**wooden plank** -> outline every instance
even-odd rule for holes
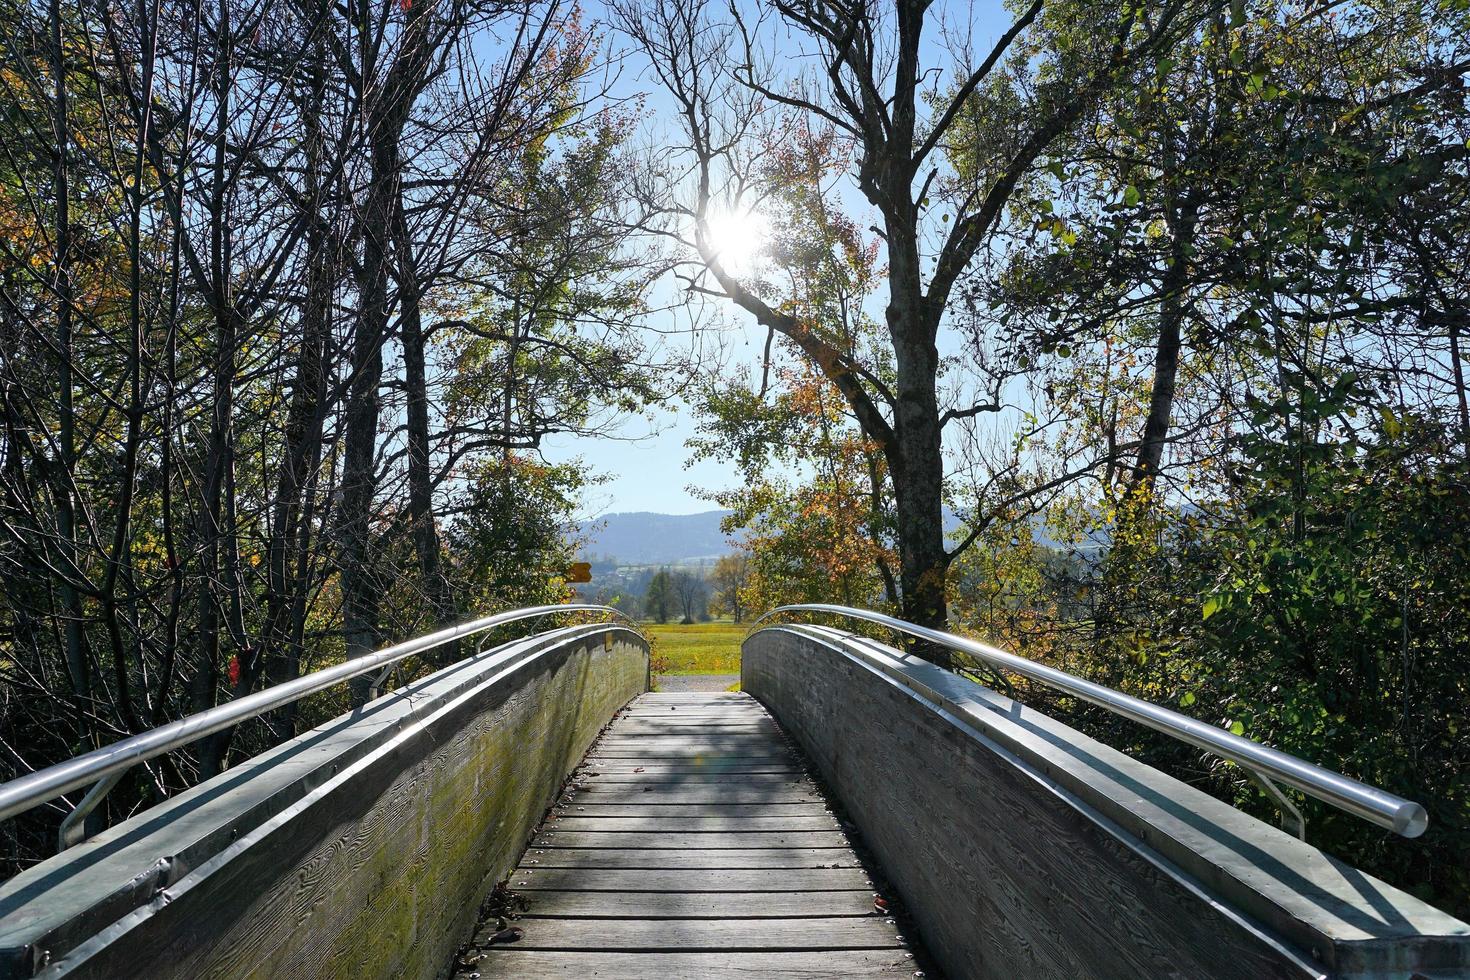
[[[688,722],[671,722],[667,725],[684,728],[697,728],[703,731],[691,733],[700,737],[711,738],[751,738],[762,737],[779,740],[781,732],[776,726],[739,723],[733,721],[710,725]],[[662,722],[645,723],[634,720],[615,721],[604,734],[604,740],[619,738],[650,737],[670,737],[657,726],[663,726]]]
[[[728,759],[748,763],[752,761],[779,761],[786,764],[792,764],[791,750],[784,745],[773,748],[749,748],[742,751],[725,751],[715,752],[708,749],[691,749],[674,746],[661,746],[657,748],[640,748],[636,746],[599,746],[588,758],[589,764],[601,761],[620,761],[637,760],[641,763],[658,763],[692,765],[717,765]]]
[[[818,949],[824,950],[897,948],[902,946],[895,928],[879,917],[842,917],[767,919],[752,921],[736,919],[539,919],[528,917],[518,921],[525,934],[515,945],[521,950],[599,950],[711,952]]]
[[[830,848],[845,849],[849,844],[841,832],[738,833],[700,834],[665,833],[610,833],[545,831],[537,835],[533,847],[647,849],[727,849],[778,848]]]
[[[600,801],[610,801],[616,797],[628,797],[628,802],[681,802],[675,799],[662,799],[688,794],[702,794],[709,799],[694,799],[686,802],[786,802],[820,798],[814,785],[804,774],[796,777],[782,774],[773,780],[747,780],[743,779],[712,781],[662,779],[631,782],[612,780],[589,776],[576,781],[574,788],[578,793],[595,795]]]
[[[629,702],[634,704],[661,703],[672,701],[693,700],[713,702],[722,702],[735,701],[747,703],[756,703],[750,694],[742,692],[645,692]]]
[[[532,848],[523,859],[523,865],[542,868],[633,868],[670,870],[708,868],[746,869],[813,868],[860,868],[856,858],[842,849],[801,848],[662,850],[638,850],[587,848]]]
[[[751,735],[713,736],[686,735],[682,736],[632,736],[626,739],[605,737],[597,747],[595,758],[611,755],[626,756],[630,754],[645,758],[672,755],[684,757],[709,756],[758,756],[793,760],[789,747],[775,736]]]
[[[538,918],[666,919],[749,919],[817,917],[875,917],[872,891],[867,889],[812,892],[628,892],[542,891],[525,893],[529,915]]]
[[[705,695],[663,695],[656,699],[641,699],[628,707],[632,708],[662,710],[704,710],[708,711],[737,710],[762,707],[759,703],[747,695],[733,692],[721,696]]]
[[[577,773],[579,779],[598,779],[603,784],[621,783],[634,784],[676,785],[729,783],[743,785],[792,784],[809,782],[803,772],[768,773],[718,773],[697,771],[693,772],[605,772],[600,769],[587,769]]]
[[[734,953],[725,951],[709,953],[548,952],[507,946],[489,949],[476,969],[486,978],[515,978],[519,980],[540,980],[596,977],[600,980],[829,980],[837,977],[858,979],[911,977],[915,962],[900,950]]]
[[[686,715],[675,711],[653,716],[622,717],[615,721],[611,730],[618,734],[627,734],[651,732],[656,733],[664,732],[671,728],[737,732],[775,732],[779,729],[769,716],[753,713],[742,713],[738,716],[720,715]]]
[[[745,723],[717,720],[706,723],[692,720],[659,720],[655,721],[637,720],[626,720],[618,723],[606,732],[606,738],[697,736],[697,737],[762,736],[779,737],[780,731],[771,724]]]
[[[791,869],[773,873],[767,869],[682,869],[678,870],[523,868],[514,871],[509,880],[514,891],[550,890],[685,892],[726,892],[749,891],[788,892],[859,890],[871,887],[865,871],[852,868],[811,868]]]
[[[590,780],[574,795],[577,800],[593,797],[600,802],[658,803],[779,803],[821,799],[810,783],[789,784],[785,782],[764,786],[733,784],[648,784],[641,786],[619,783],[600,783],[596,780]]]
[[[789,752],[786,743],[774,733],[735,733],[666,735],[652,734],[623,736],[612,730],[601,739],[598,745],[599,750],[616,747],[654,750],[670,748],[686,752],[697,751],[718,751],[728,753],[757,749],[767,751],[779,750]]]
[[[733,726],[759,727],[765,730],[779,730],[779,724],[767,713],[757,710],[740,710],[719,712],[684,710],[672,707],[648,713],[635,715],[625,714],[612,719],[611,724],[617,726],[665,725],[663,724],[705,726],[719,724],[727,724]]]
[[[830,812],[823,802],[815,801],[758,805],[743,804],[654,804],[604,803],[587,799],[574,804],[559,806],[556,810],[558,817],[574,815],[631,816],[657,816],[672,817],[705,816],[743,817],[756,816],[808,816]]]
[[[547,828],[560,832],[584,831],[601,832],[673,832],[686,833],[836,830],[840,828],[834,817],[825,813],[808,816],[767,816],[762,809],[761,815],[742,817],[703,816],[692,817],[630,816],[626,817],[573,815],[558,818]]]
[[[751,703],[744,705],[718,706],[713,707],[668,705],[664,706],[636,706],[628,708],[619,714],[617,718],[653,718],[676,717],[723,718],[770,718],[769,714],[758,704]]]
[[[768,759],[726,760],[716,763],[705,762],[697,759],[688,761],[677,760],[661,763],[644,759],[630,758],[626,759],[606,759],[585,764],[587,769],[605,774],[622,773],[661,773],[682,774],[704,772],[733,772],[802,774],[804,770],[790,761],[777,758]]]
[[[714,734],[721,733],[782,735],[783,731],[767,717],[741,715],[736,718],[723,718],[708,716],[670,717],[640,717],[620,719],[607,729],[603,736],[666,734],[671,730],[688,730],[695,734]]]
[[[627,726],[632,730],[645,729],[661,729],[669,727],[682,727],[708,729],[722,729],[728,726],[734,729],[753,729],[765,732],[777,732],[781,730],[768,715],[743,712],[722,715],[690,714],[682,712],[666,712],[650,715],[626,716],[615,721],[612,732]]]

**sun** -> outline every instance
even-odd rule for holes
[[[735,275],[746,275],[754,271],[759,264],[768,240],[769,223],[765,216],[754,210],[723,210],[711,214],[707,222],[709,241],[725,270]]]

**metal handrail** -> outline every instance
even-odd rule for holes
[[[137,764],[189,744],[201,738],[350,679],[367,674],[408,657],[511,622],[565,612],[590,611],[609,613],[633,623],[629,616],[610,606],[587,604],[564,604],[523,608],[477,619],[394,645],[294,679],[105,746],[0,785],[0,820],[7,819],[87,784],[97,784],[87,798],[94,806],[123,772]]]
[[[1428,826],[1428,815],[1422,805],[1199,720],[979,642],[872,611],[830,604],[800,604],[777,607],[759,618],[751,628],[781,613],[818,612],[875,623],[970,655],[982,661],[1057,689],[1239,764],[1258,779],[1277,780],[1315,798],[1407,838],[1419,837]]]

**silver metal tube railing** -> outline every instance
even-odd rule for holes
[[[409,640],[240,698],[78,756],[0,785],[0,819],[6,819],[88,784],[97,785],[72,815],[83,814],[96,805],[124,771],[142,762],[187,745],[199,739],[355,677],[379,671],[406,658],[512,622],[566,612],[595,612],[608,613],[632,622],[623,612],[609,606],[588,604],[567,604],[531,607],[488,616]],[[62,846],[76,842],[63,832]]]
[[[800,604],[777,607],[758,619],[752,628],[777,615],[798,612],[816,612],[874,623],[974,657],[978,660],[1054,688],[1241,765],[1254,779],[1264,780],[1268,795],[1273,795],[1271,781],[1277,781],[1409,839],[1420,836],[1427,828],[1428,816],[1422,805],[1204,722],[974,640],[914,624],[874,611],[829,604]],[[1291,803],[1283,796],[1276,801],[1291,824]]]

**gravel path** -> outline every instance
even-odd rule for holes
[[[723,692],[740,681],[740,674],[662,674],[654,676],[657,690],[662,693],[677,692]]]

